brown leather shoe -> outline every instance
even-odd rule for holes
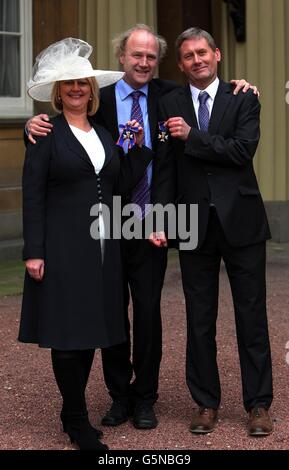
[[[211,433],[214,429],[217,421],[217,410],[210,408],[200,407],[193,417],[190,428],[191,433],[201,434]]]
[[[271,419],[268,412],[265,408],[261,407],[256,407],[249,411],[248,431],[249,435],[254,436],[266,436],[272,433],[273,427]]]

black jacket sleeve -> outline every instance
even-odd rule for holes
[[[29,143],[28,135],[27,134],[25,128],[24,129],[23,134],[23,138],[26,149]]]
[[[176,187],[176,177],[177,173],[176,166],[176,162],[171,140],[171,139],[168,133],[163,140],[159,139],[158,142],[154,162],[152,186],[152,200],[153,204],[161,204],[164,206],[169,203],[173,203],[175,199]],[[158,113],[160,121],[166,121],[167,117],[160,101],[159,106]]]
[[[43,259],[45,256],[45,215],[46,195],[47,181],[49,168],[51,141],[51,135],[46,137],[38,138],[36,144],[28,144],[25,156],[22,181],[23,193],[23,235],[24,239],[23,260],[36,258]]]
[[[134,188],[141,179],[145,172],[148,165],[153,157],[153,151],[145,146],[139,147],[136,145],[130,149],[126,155],[118,146],[119,157],[121,162],[119,176],[115,188],[115,194],[120,194],[124,196],[129,195]]]
[[[196,128],[192,128],[185,146],[185,154],[189,155],[200,160],[210,162],[224,166],[245,166],[249,163],[251,163],[259,142],[260,132],[259,126],[260,106],[258,98],[252,93],[248,92],[244,97],[238,115],[238,120],[233,135],[227,138],[221,135],[211,135],[207,132],[203,132]]]

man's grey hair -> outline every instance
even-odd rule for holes
[[[211,49],[215,52],[217,47],[215,41],[211,35],[206,31],[198,27],[191,27],[180,34],[177,38],[175,45],[176,50],[177,60],[180,60],[180,48],[182,44],[185,40],[194,39],[199,39],[203,38],[206,39]]]
[[[167,43],[165,39],[161,36],[155,33],[151,27],[147,25],[138,23],[134,26],[126,31],[121,33],[115,37],[112,41],[115,56],[119,59],[122,54],[124,54],[126,46],[127,41],[133,32],[138,31],[146,31],[153,35],[158,45],[158,61],[160,62],[165,55],[167,48]]]

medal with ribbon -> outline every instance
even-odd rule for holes
[[[160,121],[158,124],[159,128],[158,135],[158,140],[161,142],[165,142],[167,141],[169,136],[167,127],[165,125],[165,121]]]
[[[120,135],[118,141],[115,143],[125,149],[125,147],[128,149],[132,148],[135,144],[136,140],[135,135],[138,131],[138,127],[127,125],[128,124],[124,125],[120,124],[119,127],[120,131]]]

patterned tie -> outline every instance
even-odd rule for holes
[[[148,167],[146,172],[141,179],[134,189],[132,193],[132,202],[136,204],[140,207],[140,211],[137,216],[141,220],[147,215],[150,210],[150,206],[144,207],[150,204],[150,190],[148,176]],[[142,111],[139,102],[139,98],[143,93],[140,91],[135,91],[131,93],[133,101],[131,111],[131,120],[135,119],[142,127],[144,130],[144,125]]]
[[[133,99],[131,111],[131,120],[135,119],[144,129],[144,125],[142,111],[139,103],[139,99],[141,95],[143,95],[144,94],[140,91],[135,91],[131,93],[132,99]]]
[[[200,130],[205,131],[209,130],[208,129],[210,117],[208,108],[206,104],[208,97],[209,99],[209,95],[207,92],[203,91],[204,92],[201,91],[198,96],[199,102],[198,116],[199,122],[199,126]]]

